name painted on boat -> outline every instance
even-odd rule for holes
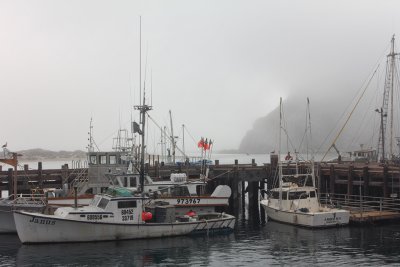
[[[102,220],[102,218],[103,218],[101,214],[88,214],[87,216],[87,220]]]
[[[179,199],[178,197],[177,202],[177,204],[199,204],[201,200],[200,198],[189,198]]]
[[[134,213],[134,209],[123,209],[122,211],[121,209],[122,221],[129,221],[134,220],[133,213]]]
[[[39,218],[35,217],[31,217],[33,218],[28,222],[33,223],[48,225],[55,225],[56,221],[54,220]]]

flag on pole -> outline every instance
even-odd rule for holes
[[[198,148],[203,148],[204,146],[204,139],[202,136],[201,139],[198,143]]]
[[[204,144],[203,148],[204,146],[204,150],[208,150],[209,148],[208,141],[207,137],[204,143]]]

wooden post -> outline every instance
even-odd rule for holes
[[[271,167],[268,179],[267,180],[267,188],[269,189],[277,187],[273,184],[274,178],[275,177],[277,177],[278,163],[278,155],[276,154],[271,154],[270,156],[270,160],[271,164],[270,165]]]
[[[0,165],[0,171],[2,171],[2,165]]]
[[[255,163],[255,159],[252,159],[252,166],[257,166],[256,161]]]
[[[42,162],[38,162],[38,182],[39,182],[38,184],[39,188],[43,188],[43,177],[42,166]]]
[[[353,195],[353,171],[354,167],[351,163],[351,165],[349,165],[348,169],[348,173],[347,190],[347,194],[348,196]]]
[[[246,193],[245,182],[243,179],[241,182],[241,202],[242,214],[242,218],[245,219],[245,197]]]
[[[335,177],[336,179],[335,169],[333,164],[331,164],[330,167],[330,193],[333,194],[335,193]]]
[[[321,183],[322,183],[321,174],[322,176],[321,171],[321,166],[318,162],[317,167],[317,175],[318,173],[317,180],[317,193],[322,194],[322,193],[326,193],[327,192],[322,192],[322,188]],[[325,191],[327,191],[326,188]]]
[[[388,185],[387,187],[388,179],[388,166],[389,165],[385,164],[383,170],[383,197],[385,198],[389,197],[388,192]]]
[[[257,182],[248,182],[249,186],[248,187],[249,209],[249,220],[253,221],[255,223],[259,223],[259,202],[258,195],[259,187],[258,189],[259,183]]]
[[[363,183],[364,195],[367,196],[369,195],[369,169],[368,165],[367,165],[363,167]]]
[[[8,194],[9,196],[13,195],[13,170],[14,169],[10,168],[9,167],[7,175],[8,185],[7,184],[8,190]],[[14,197],[15,199],[15,196]]]
[[[215,160],[215,166],[219,166],[219,160]]]
[[[266,222],[265,213],[263,206],[260,203],[260,209],[261,223],[264,224]],[[262,199],[264,199],[265,195],[264,188],[265,190],[265,185],[264,178],[261,182],[260,180],[260,186],[259,186],[261,194]]]
[[[24,164],[24,170],[25,172],[29,170],[29,168],[28,164]]]

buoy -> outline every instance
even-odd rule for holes
[[[185,214],[189,216],[189,217],[193,217],[197,214],[192,210],[191,210]]]
[[[143,211],[142,214],[142,221],[147,221],[152,219],[152,214],[151,212],[147,212]]]

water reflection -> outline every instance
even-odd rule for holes
[[[56,265],[60,266],[71,265],[104,266],[118,266],[122,265],[143,266],[147,266],[160,264],[183,265],[183,266],[192,265],[196,258],[202,259],[202,262],[207,262],[207,258],[210,253],[206,245],[210,238],[214,241],[230,238],[224,234],[223,236],[203,237],[180,237],[156,239],[102,242],[92,243],[77,243],[30,245],[22,245],[19,250],[17,256],[17,265],[26,265],[35,264]]]
[[[34,265],[71,266],[160,266],[249,266],[290,265],[300,266],[339,265],[366,265],[394,265],[400,263],[398,249],[400,245],[400,225],[389,225],[369,227],[348,227],[314,230],[296,227],[271,221],[264,225],[251,224],[246,221],[238,221],[237,228],[234,233],[227,235],[218,235],[207,237],[181,237],[157,239],[107,242],[63,244],[21,245],[16,235],[0,235],[0,266],[30,266]]]

